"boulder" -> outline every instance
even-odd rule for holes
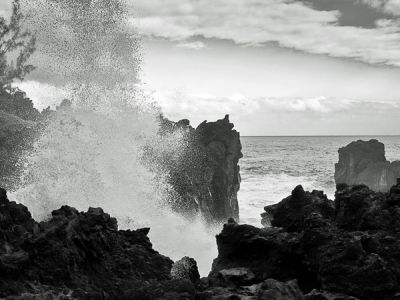
[[[180,260],[176,262],[172,265],[171,273],[171,277],[175,279],[187,279],[191,281],[191,282],[195,284],[199,282],[200,281],[200,277],[197,265],[197,262],[192,258],[185,256]]]
[[[367,141],[359,140],[351,143],[344,147],[339,149],[339,160],[337,164],[335,164],[335,180],[337,184],[357,185],[362,184],[366,185],[371,189],[375,191],[387,192],[391,187],[397,183],[397,178],[400,178],[400,161],[388,162],[385,156],[385,149],[384,144],[374,139]]]

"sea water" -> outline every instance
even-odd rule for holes
[[[335,186],[334,175],[335,165],[338,161],[338,149],[354,141],[376,139],[384,143],[386,151],[386,157],[388,161],[400,160],[400,136],[306,136],[302,137],[241,137],[244,157],[240,161],[242,182],[239,194],[240,221],[260,227],[260,215],[263,211],[264,206],[276,203],[289,195],[296,185],[301,184],[307,190],[323,190],[330,199],[334,199]]]

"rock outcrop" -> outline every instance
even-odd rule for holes
[[[73,208],[66,206],[52,212],[52,218],[46,222],[38,223],[34,221],[26,207],[9,201],[4,190],[0,190],[0,298],[15,295],[25,294],[29,295],[52,293],[67,296],[76,299],[116,299],[124,294],[127,290],[137,287],[143,288],[155,281],[160,282],[170,279],[170,272],[173,261],[153,250],[147,235],[149,229],[142,229],[134,231],[117,229],[117,221],[99,208],[90,208],[86,213],[82,213]]]
[[[240,225],[231,220],[217,237],[219,255],[215,260],[209,277],[218,280],[223,270],[228,269],[246,270],[247,278],[251,278],[252,284],[257,284],[271,278],[284,282],[296,279],[305,299],[351,299],[380,300],[399,299],[400,291],[400,184],[395,186],[386,194],[372,191],[365,185],[350,187],[346,185],[339,185],[333,202],[320,191],[305,192],[301,186],[296,187],[291,195],[277,204],[265,207],[264,224],[271,224],[265,228],[259,228],[248,225]]]
[[[219,270],[214,277],[200,278],[195,260],[186,256],[175,263],[154,250],[147,236],[149,229],[127,230],[118,230],[116,219],[111,217],[100,208],[91,208],[86,212],[79,212],[72,207],[64,206],[52,212],[52,217],[46,222],[37,223],[25,206],[8,200],[4,189],[0,189],[0,298],[9,300],[60,299],[106,299],[151,300],[155,299],[172,300],[180,299],[195,300],[239,299],[294,300],[304,299],[296,280],[283,282],[270,278],[256,282],[256,277],[248,268],[234,268]]]
[[[344,184],[352,185],[365,184],[371,189],[375,191],[387,192],[397,182],[397,178],[400,178],[400,161],[390,162],[386,160],[384,144],[376,140],[364,141],[359,140],[351,143],[344,147],[339,149],[339,162],[335,166],[335,180],[337,184],[346,183]]]
[[[228,114],[224,119],[213,122],[204,121],[195,129],[191,127],[188,120],[182,120],[176,123],[163,118],[161,120],[161,134],[166,134],[180,130],[184,133],[182,146],[184,150],[178,158],[173,156],[163,156],[159,159],[170,175],[170,182],[180,199],[173,204],[175,209],[185,214],[194,214],[200,212],[207,221],[219,223],[225,222],[230,217],[237,219],[239,214],[237,197],[237,193],[240,187],[240,171],[238,163],[242,156],[239,132],[233,129],[234,125],[229,120]]]
[[[248,225],[240,225],[231,218],[217,237],[218,253],[208,277],[200,278],[195,260],[186,256],[175,263],[154,250],[147,236],[149,229],[127,230],[118,230],[116,220],[98,208],[90,208],[85,214],[67,206],[54,211],[49,221],[38,223],[34,220],[25,206],[9,201],[4,190],[0,189],[0,298],[11,299],[172,299],[213,300],[221,299],[310,300],[358,300],[386,300],[399,299],[400,295],[400,184],[392,187],[389,193],[374,192],[364,185],[355,186],[339,185],[333,202],[320,191],[307,192],[300,186],[296,187],[291,195],[277,204],[266,207],[264,217],[271,226],[260,228]]]

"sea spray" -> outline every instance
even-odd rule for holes
[[[182,140],[178,131],[171,137],[160,137],[158,118],[160,111],[155,103],[146,98],[137,87],[140,57],[138,39],[128,21],[127,8],[123,2],[113,0],[83,1],[61,0],[25,0],[24,6],[28,27],[37,34],[38,48],[34,61],[42,77],[66,91],[73,104],[62,108],[51,116],[48,125],[34,145],[34,150],[22,159],[25,171],[21,179],[20,188],[13,192],[11,197],[28,206],[35,218],[44,219],[55,209],[66,204],[85,211],[88,207],[102,207],[105,211],[118,218],[120,228],[150,227],[150,237],[156,249],[175,260],[187,255],[195,257],[203,275],[208,272],[216,252],[213,230],[205,226],[200,218],[189,220],[173,212],[168,204],[173,201],[174,193],[168,182],[168,174],[151,171],[158,168],[148,166],[152,161],[144,158],[148,147],[161,151],[170,151],[179,156]]]

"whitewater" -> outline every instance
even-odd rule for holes
[[[73,105],[58,109],[33,147],[21,160],[24,170],[17,188],[11,193],[10,198],[26,205],[37,220],[45,220],[56,209],[63,205],[69,205],[85,211],[90,207],[102,207],[104,211],[117,218],[120,229],[151,227],[149,237],[156,250],[176,260],[186,256],[194,257],[198,262],[200,274],[206,275],[211,268],[212,260],[218,255],[214,235],[221,228],[211,228],[205,225],[201,217],[189,220],[173,212],[168,204],[173,196],[172,188],[168,183],[168,174],[150,171],[160,169],[144,158],[146,148],[150,147],[158,153],[170,152],[179,155],[181,147],[181,137],[179,132],[163,137],[158,136],[160,110],[157,104],[140,90],[140,40],[127,17],[128,8],[123,1],[108,0],[86,1],[64,0],[60,1],[42,0],[25,0],[22,4],[27,19],[26,25],[37,37],[37,51],[32,62],[41,76],[62,88]]]

